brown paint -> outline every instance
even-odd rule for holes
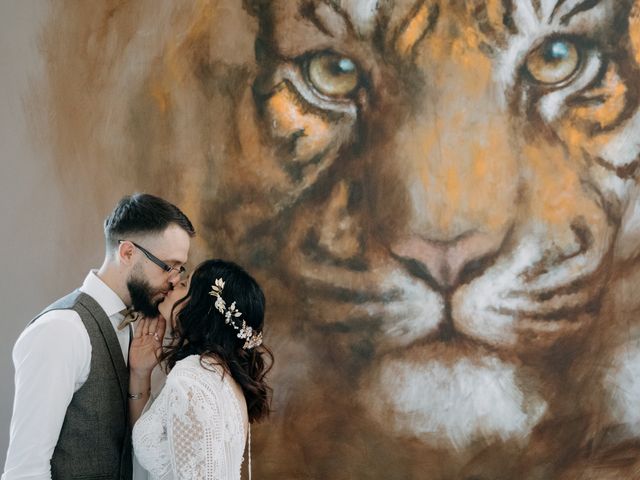
[[[601,85],[594,85],[586,94],[604,98],[602,102],[570,102],[547,124],[537,112],[537,90],[521,77],[512,86],[497,81],[497,56],[515,30],[505,23],[510,1],[438,2],[437,22],[431,14],[437,2],[380,2],[379,31],[360,29],[361,20],[352,18],[333,2],[58,2],[43,32],[49,102],[43,115],[51,120],[48,139],[60,167],[60,181],[71,185],[80,179],[95,189],[89,200],[102,209],[130,189],[147,190],[177,201],[197,223],[200,236],[193,255],[195,261],[209,256],[238,260],[258,277],[268,295],[267,341],[276,355],[272,420],[254,429],[253,472],[262,478],[429,478],[439,480],[635,478],[639,439],[607,410],[616,397],[603,386],[615,372],[606,370],[637,327],[637,257],[617,258],[618,252],[634,251],[632,234],[621,237],[633,197],[618,198],[609,184],[634,178],[616,179],[616,167],[601,158],[601,147],[617,136],[620,121],[637,110],[638,2],[630,14],[628,43],[623,35],[618,46],[627,49],[612,61]],[[410,365],[416,373],[471,364],[469,376],[443,378],[441,389],[426,384],[421,406],[453,386],[446,381],[453,378],[475,385],[489,359],[505,367],[484,383],[501,393],[522,394],[512,403],[499,396],[497,403],[531,414],[541,398],[546,405],[541,417],[522,436],[498,428],[471,429],[454,445],[444,433],[461,418],[471,424],[483,422],[474,415],[474,396],[489,395],[481,390],[441,401],[463,414],[433,421],[439,426],[433,432],[414,433],[401,428],[402,406],[383,404],[376,417],[369,407],[389,394],[379,382],[385,364]],[[302,66],[309,55],[330,50],[353,59],[364,82],[350,98],[314,100],[296,90],[306,81]],[[499,426],[503,413],[484,412],[485,420]],[[517,271],[515,257],[529,253],[530,259]],[[254,56],[254,43],[258,37],[260,58]],[[430,412],[418,411],[413,424]]]

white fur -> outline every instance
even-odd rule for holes
[[[392,347],[403,346],[428,335],[437,329],[443,317],[444,302],[440,295],[432,291],[421,281],[402,272],[394,272],[385,279],[382,286],[386,289],[396,288],[402,290],[401,300],[385,304],[384,321],[381,331],[385,334],[384,344]]]
[[[626,259],[632,259],[640,254],[640,226],[640,191],[636,184],[629,198],[627,208],[622,219],[622,225],[617,237],[615,253],[617,258],[621,260]]]
[[[609,404],[610,414],[614,424],[623,424],[635,435],[640,435],[640,340],[635,340],[624,346],[615,358],[605,378],[605,385],[610,390],[611,400]]]
[[[637,111],[633,117],[629,120],[603,148],[601,152],[601,157],[614,166],[623,166],[632,162],[637,159],[640,154],[640,111]]]
[[[536,14],[533,6],[531,2],[526,0],[521,0],[514,2],[513,19],[519,31],[526,36],[535,35],[539,30],[540,20]]]
[[[359,32],[364,35],[370,34],[375,26],[376,17],[379,6],[379,0],[359,0],[357,1],[344,1],[342,6],[349,15]]]
[[[530,393],[526,395],[517,387],[515,366],[505,363],[494,357],[484,357],[475,361],[464,358],[452,364],[432,360],[424,364],[398,360],[383,364],[376,379],[376,396],[369,395],[365,389],[363,399],[370,412],[383,423],[388,423],[392,420],[399,434],[416,437],[427,443],[440,445],[447,444],[461,450],[477,439],[493,439],[525,441],[546,410],[546,404],[540,397]],[[386,417],[389,407],[393,410],[392,419]]]
[[[501,307],[516,310],[528,307],[532,310],[536,308],[528,303],[523,304],[522,300],[510,298],[508,294],[514,290],[522,290],[526,288],[519,276],[523,270],[537,261],[541,255],[540,246],[534,242],[524,241],[515,251],[512,256],[506,256],[483,275],[470,284],[462,287],[455,294],[453,300],[453,316],[456,320],[456,327],[466,334],[494,345],[514,345],[517,339],[514,329],[514,318],[510,315],[504,315],[492,309]]]

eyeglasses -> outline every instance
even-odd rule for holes
[[[141,251],[149,260],[161,268],[167,273],[171,273],[174,272],[180,276],[184,274],[186,270],[184,266],[177,267],[173,267],[169,265],[155,256],[150,252],[143,247],[130,240],[119,240],[119,244],[125,241],[128,241]]]

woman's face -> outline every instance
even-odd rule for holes
[[[191,278],[191,274],[187,279],[181,279],[178,283],[174,285],[173,289],[169,291],[167,295],[164,299],[158,306],[161,315],[166,319],[173,329],[175,329],[176,323],[175,317],[184,305],[184,302],[177,306],[174,311],[174,306],[176,303],[187,295]]]

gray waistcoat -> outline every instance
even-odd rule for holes
[[[85,383],[74,395],[67,409],[60,435],[51,460],[52,479],[99,479],[128,480],[132,479],[131,436],[127,415],[127,396],[129,375],[115,331],[105,312],[92,297],[76,290],[48,307],[32,321],[52,310],[71,309],[78,313],[88,333],[92,347],[90,373]]]

